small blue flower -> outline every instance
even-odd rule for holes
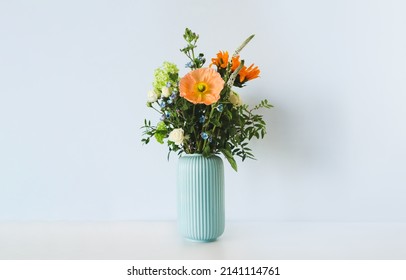
[[[167,103],[170,104],[174,103],[172,102],[174,101],[170,98],[171,99],[168,99]]]
[[[160,107],[163,108],[167,105],[166,104],[164,101],[160,103]]]
[[[173,91],[171,97],[170,95],[170,99],[175,99],[176,97],[176,93],[177,92]]]
[[[205,117],[203,114],[201,117],[200,115],[199,121],[200,123],[204,123],[206,118]]]
[[[212,140],[212,136],[209,136],[208,140],[211,144]]]
[[[170,113],[169,112],[165,112],[165,117],[168,118],[170,117]]]
[[[171,82],[168,82],[166,83],[166,87],[169,87],[167,88],[171,87],[172,83],[171,85]]]
[[[207,133],[206,132],[202,132],[201,135],[202,139],[207,140],[209,137]]]
[[[185,64],[185,68],[192,68],[193,64],[190,60],[189,62]]]
[[[220,112],[224,111],[223,110],[223,104],[219,104],[216,109]]]

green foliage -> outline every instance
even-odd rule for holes
[[[154,135],[157,141],[162,144],[164,143],[163,139],[167,137],[167,135],[168,131],[166,126],[164,122],[159,122],[156,128],[155,133]]]
[[[151,121],[145,119],[144,122],[144,126],[140,127],[145,130],[144,131],[143,133],[144,137],[141,141],[145,144],[148,144],[150,142],[150,138],[154,136],[155,132],[155,126],[154,128],[151,124]]]
[[[233,154],[230,150],[230,148],[226,149],[222,149],[220,150],[222,154],[223,154],[230,164],[232,168],[236,171],[238,171],[237,164],[233,156]]]
[[[190,29],[186,28],[183,36],[186,42],[187,42],[187,46],[180,50],[182,52],[190,59],[190,62],[186,65],[190,68],[193,69],[197,69],[202,67],[206,61],[206,60],[203,53],[198,53],[200,54],[196,57],[195,58],[195,53],[194,51],[197,46],[196,44],[198,39],[199,39],[199,35],[198,35],[190,30]]]
[[[239,95],[231,91],[232,86],[243,86],[246,81],[239,83],[238,72],[244,64],[233,72],[231,68],[231,57],[227,68],[217,68],[218,72],[225,81],[225,85],[220,94],[220,99],[215,103],[210,105],[200,104],[193,104],[180,96],[178,83],[179,79],[179,69],[172,63],[166,62],[155,71],[155,78],[153,84],[155,91],[161,91],[162,87],[167,87],[170,92],[170,96],[159,93],[158,101],[146,104],[161,115],[161,121],[155,126],[148,120],[144,120],[142,143],[148,144],[151,138],[155,138],[160,144],[167,142],[169,150],[168,159],[172,151],[180,155],[184,153],[190,154],[198,153],[208,156],[222,153],[233,169],[237,171],[236,157],[240,157],[242,161],[246,159],[255,159],[248,142],[253,138],[263,138],[266,134],[266,124],[262,115],[256,113],[257,110],[274,107],[265,99],[252,108],[245,104],[240,103]],[[183,36],[187,44],[181,51],[190,59],[189,67],[193,70],[202,67],[205,62],[204,54],[200,53],[196,58],[195,53],[199,36],[187,28]],[[180,129],[184,130],[184,137],[181,144],[177,145],[175,139],[171,139],[171,132]],[[239,53],[252,38],[252,35],[238,48],[236,53]]]

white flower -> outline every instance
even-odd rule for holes
[[[167,98],[168,97],[171,95],[170,89],[168,87],[164,86],[161,91],[162,92],[162,96]]]
[[[178,129],[173,129],[169,134],[168,140],[172,141],[173,142],[178,145],[182,144],[183,141],[185,137],[184,136],[184,130],[181,128],[176,128]]]
[[[229,100],[233,105],[238,107],[238,106],[242,105],[242,101],[239,95],[236,93],[232,91],[230,94]]]
[[[147,101],[151,103],[156,102],[158,98],[158,94],[153,90],[149,90],[151,91],[148,91],[147,97]]]

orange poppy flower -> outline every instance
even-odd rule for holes
[[[215,65],[219,68],[226,68],[228,64],[229,55],[227,51],[225,52],[219,51],[219,53],[217,53],[217,57],[216,58],[212,58],[212,62],[209,67],[214,64]]]
[[[180,92],[180,96],[184,98],[194,104],[203,104],[210,105],[218,101],[220,97],[220,93],[224,86],[224,81],[221,77],[219,73],[215,70],[211,68],[200,68],[190,72],[183,77],[180,81],[179,86]]]
[[[245,66],[243,66],[239,73],[239,77],[240,83],[242,83],[259,77],[260,71],[257,65],[254,68],[254,64],[251,64],[248,68]]]

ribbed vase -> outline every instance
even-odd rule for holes
[[[224,232],[225,222],[224,199],[224,171],[223,162],[221,158],[217,156],[213,156],[206,158],[199,154],[187,154],[179,158],[177,174],[178,202],[178,221],[180,232],[185,238],[196,241],[208,242],[216,240]]]

